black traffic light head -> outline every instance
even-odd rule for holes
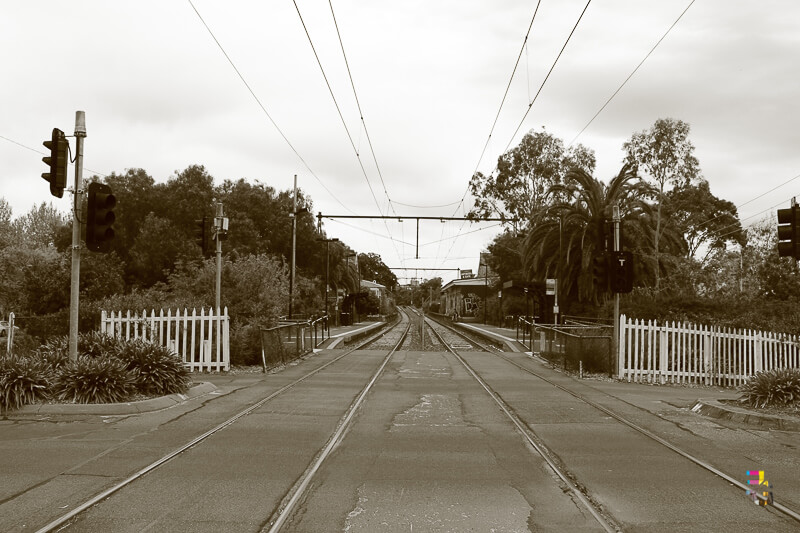
[[[633,256],[631,252],[623,251],[616,251],[611,253],[610,276],[610,281],[611,291],[615,293],[628,293],[632,291],[633,285]]]
[[[50,156],[46,156],[41,159],[49,166],[50,171],[41,175],[46,180],[50,183],[50,190],[52,195],[61,198],[66,187],[68,159],[68,142],[64,133],[56,127],[52,131],[51,140],[43,142],[43,145],[50,150]]]
[[[212,226],[213,218],[211,217],[205,216],[201,219],[195,220],[194,232],[195,242],[201,248],[203,257],[207,257],[211,254],[212,250],[211,242],[213,230]]]
[[[787,257],[800,258],[800,207],[793,205],[788,209],[780,209],[777,211],[778,225],[778,251],[780,257]]]
[[[115,220],[115,214],[113,210],[116,205],[116,199],[108,185],[92,182],[88,188],[88,203],[86,219],[86,245],[89,250],[104,253],[110,251],[110,243],[114,237],[113,224]]]
[[[604,292],[608,290],[609,280],[609,257],[607,253],[604,252],[599,255],[594,257],[593,260],[592,270],[593,282],[597,290],[601,292]]]

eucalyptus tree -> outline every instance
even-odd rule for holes
[[[623,144],[627,164],[636,165],[646,172],[657,187],[657,207],[655,220],[654,247],[654,257],[655,287],[657,291],[660,286],[660,268],[655,268],[660,262],[660,242],[662,235],[662,206],[664,202],[665,189],[668,185],[677,186],[688,185],[697,179],[700,174],[699,162],[694,155],[694,146],[689,139],[690,124],[678,120],[666,118],[656,120],[652,128],[633,134],[630,140]]]
[[[571,148],[565,148],[562,140],[543,130],[529,132],[522,139],[519,145],[499,157],[495,171],[487,175],[477,171],[472,177],[469,185],[471,193],[475,196],[475,204],[469,215],[476,218],[501,217],[513,218],[518,220],[514,225],[515,230],[524,230],[532,216],[546,207],[548,189],[553,185],[562,183],[566,172],[573,168],[579,168],[591,173],[595,166],[595,157],[593,151],[579,144]]]

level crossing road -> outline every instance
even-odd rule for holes
[[[753,505],[740,488],[523,369],[532,362],[522,354],[505,354],[510,360],[430,323],[426,327],[413,313],[394,328],[354,352],[326,351],[265,378],[257,394],[254,388],[216,399],[171,421],[123,441],[69,468],[66,475],[56,476],[0,501],[0,530],[13,531],[415,531],[732,531],[743,526],[796,532],[799,522],[775,509]],[[210,429],[209,434],[140,476],[130,476],[180,441]],[[56,500],[63,513],[51,507],[30,520],[36,502],[72,482],[74,497]],[[608,400],[607,406],[641,422],[645,415]],[[699,455],[703,442],[691,441],[688,449]],[[97,429],[97,438],[114,433],[112,423],[107,434]],[[661,432],[675,431],[665,420]],[[741,466],[734,458],[725,467]],[[81,501],[90,503],[77,513]]]

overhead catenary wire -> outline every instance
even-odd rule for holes
[[[533,99],[529,103],[524,115],[523,116],[502,153],[507,152],[511,144],[522,126],[532,107],[538,98],[559,60],[581,21],[589,6],[592,0],[588,0],[576,22],[569,34],[545,77],[542,82]],[[446,260],[456,241],[454,241],[444,258]],[[523,42],[523,49],[520,50],[520,58],[525,45]],[[463,228],[463,223],[458,233],[460,234]],[[537,9],[538,11],[538,2]],[[527,34],[526,41],[527,43]]]
[[[681,19],[696,0],[692,0],[672,24],[633,70],[628,76],[587,123],[570,142],[568,146],[571,146],[577,139],[592,123],[627,83],[639,69]]]
[[[274,127],[283,139],[309,172],[332,198],[343,207],[347,210],[353,212],[342,202],[341,202],[316,174],[294,146],[275,121],[264,105],[255,93],[223,47],[192,1],[193,0],[187,0],[208,32],[235,72],[263,112]]]
[[[382,216],[383,214],[381,208],[369,179],[358,149],[353,139],[342,112],[331,86],[312,39],[298,6],[296,0],[292,0],[311,48],[336,109],[347,136],[354,151],[363,175],[375,204]],[[388,224],[384,221],[384,225],[391,240],[394,248],[399,260],[403,262],[404,260],[397,248],[396,242],[389,229]]]
[[[529,104],[527,109],[510,139],[503,152],[507,152],[510,146],[523,124],[533,105],[536,101],[542,90],[549,78],[568,44],[587,10],[592,0],[588,0],[586,4],[567,38],[547,74],[542,82],[533,99]]]
[[[524,38],[502,98],[497,112],[491,127],[489,134],[473,171],[472,176],[476,173],[486,151],[499,118],[501,112],[508,94],[522,55],[526,48],[529,36],[541,2],[541,0],[539,0],[536,6]],[[459,202],[459,206],[463,205],[464,200],[469,191],[469,186],[468,184]],[[451,216],[455,216],[458,209],[457,207]]]
[[[0,135],[0,139],[2,139],[26,149],[34,152],[41,155],[47,156],[48,153],[32,147],[26,145],[7,137]],[[102,173],[88,168],[84,167],[84,171],[85,170],[94,174],[101,177],[108,177],[108,175]]]
[[[353,92],[359,115],[370,150],[372,156],[375,163],[378,174],[386,196],[389,203],[389,208],[396,214],[385,182],[375,153],[373,144],[364,117],[349,64],[341,35],[332,4],[332,0],[329,0],[330,9],[346,68]]]

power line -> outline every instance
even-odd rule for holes
[[[393,213],[395,211],[384,180],[382,174],[366,124],[360,104],[354,82],[338,25],[332,4],[332,0],[328,0],[332,16],[348,74],[359,114],[375,165],[382,185],[390,207]]]
[[[309,172],[320,184],[330,196],[346,209],[353,212],[339,200],[313,171],[305,160],[299,153],[280,128],[250,86],[225,50],[191,0],[187,0],[214,41],[238,76],[264,113],[283,139]]]
[[[514,138],[522,126],[533,105],[537,99],[559,60],[590,4],[592,0],[588,0],[586,4],[558,54],[551,67],[541,84],[533,99],[529,104],[527,109],[520,122],[511,137],[503,153],[507,152]],[[454,241],[444,259],[446,259],[456,241]],[[463,227],[463,223],[459,231],[459,235]],[[520,52],[520,56],[521,58],[522,50]]]
[[[588,0],[584,8],[552,65],[540,86],[532,101],[530,102],[526,111],[503,152],[505,153],[508,149],[517,133],[518,133],[531,109],[549,78],[574,33],[588,8],[592,0]]]
[[[695,0],[691,0],[691,1],[678,17],[655,44],[635,68],[602,106],[589,121],[571,141],[568,146],[572,146],[575,141],[582,134],[626,84],[670,32],[677,24],[688,10],[693,4]]]
[[[510,77],[505,90],[499,107],[488,136],[480,155],[474,171],[472,175],[476,173],[482,159],[488,146],[495,128],[515,74],[524,50],[525,50],[532,26],[542,0],[539,0],[534,11],[521,47]],[[461,199],[457,204],[462,205],[465,198],[470,189],[468,185]],[[458,211],[457,207],[452,216]]]
[[[2,139],[26,149],[34,152],[41,155],[47,156],[49,153],[39,150],[23,144],[7,137],[0,135],[0,139]],[[107,175],[97,171],[84,167],[84,170],[88,171],[98,176],[104,177],[108,177]]]
[[[292,0],[299,18],[325,82],[335,106],[348,138],[357,158],[360,167],[376,206],[381,214],[383,214],[378,201],[368,177],[359,153],[342,113],[341,109],[335,96],[311,37],[298,6],[296,0]],[[403,259],[397,248],[395,241],[389,229],[388,224],[384,221],[385,226],[399,260],[402,262]]]

